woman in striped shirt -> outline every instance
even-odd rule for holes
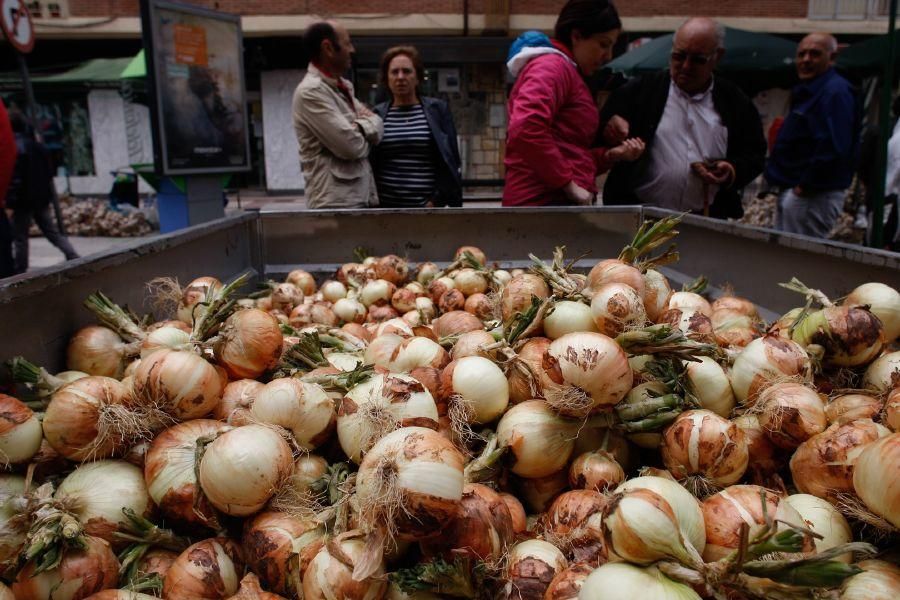
[[[387,50],[381,61],[381,77],[390,91],[391,100],[376,106],[374,110],[384,121],[384,135],[379,145],[373,149],[372,159],[378,192],[380,206],[391,208],[438,206],[461,206],[461,185],[460,162],[456,130],[447,104],[443,100],[418,96],[418,84],[424,77],[424,68],[417,50],[411,46],[399,46]]]

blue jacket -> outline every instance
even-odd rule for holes
[[[832,68],[813,80],[799,84],[793,89],[790,112],[778,133],[765,173],[770,183],[784,187],[798,186],[815,191],[843,190],[849,187],[857,165],[860,117],[856,94],[851,84]]]
[[[461,162],[457,139],[457,133],[451,113],[446,102],[437,98],[421,97],[421,101],[431,133],[442,160],[438,167],[436,184],[438,197],[435,206],[462,207],[462,193]],[[384,120],[390,107],[390,101],[377,104],[372,110]],[[379,157],[378,146],[374,146],[370,155],[374,170],[377,174]]]

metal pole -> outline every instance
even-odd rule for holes
[[[882,248],[884,244],[884,216],[885,182],[887,167],[887,146],[892,133],[891,124],[891,111],[895,53],[895,31],[898,0],[891,0],[890,5],[887,49],[882,77],[881,96],[879,109],[879,143],[878,162],[876,171],[877,175],[874,192],[873,223],[871,245],[876,248]]]

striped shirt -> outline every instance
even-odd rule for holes
[[[422,104],[416,104],[409,106],[391,106],[384,120],[384,134],[379,146],[378,172],[376,176],[380,203],[385,205],[422,206],[434,196],[438,155],[436,146],[432,137]]]

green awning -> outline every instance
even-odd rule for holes
[[[120,79],[123,71],[133,59],[128,57],[108,59],[103,58],[89,60],[76,67],[62,73],[46,76],[37,76],[32,78],[34,83],[52,84],[73,83],[117,83]]]
[[[121,79],[127,79],[142,78],[146,76],[146,62],[144,56],[144,51],[142,48],[136,56],[132,58],[120,75]]]
[[[838,54],[836,65],[841,71],[862,75],[881,75],[887,51],[888,35],[880,35],[854,44],[843,50]],[[896,47],[900,48],[900,31],[894,34]],[[900,61],[896,61],[894,67],[895,75],[900,69]]]

